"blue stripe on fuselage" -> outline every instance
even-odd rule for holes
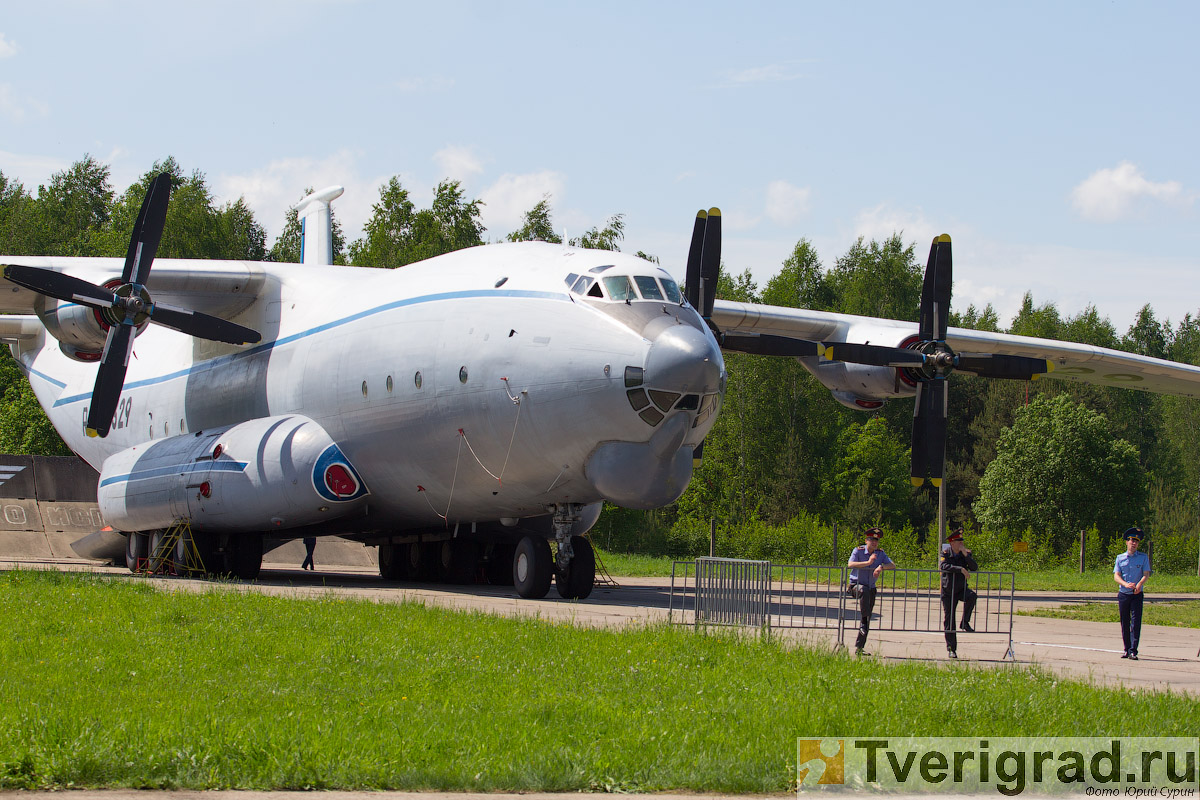
[[[123,386],[124,391],[160,383],[186,376],[201,368],[206,369],[271,350],[280,345],[286,344],[397,308],[424,303],[482,297],[511,297],[531,299],[570,300],[566,293],[519,290],[469,290],[457,292],[447,292],[400,300],[360,312],[313,328],[253,347],[244,351],[202,362],[202,367],[195,365],[163,376],[127,383]],[[53,404],[54,408],[91,399],[92,393],[82,394],[60,398]],[[38,373],[36,374],[62,386],[66,386]]]
[[[225,461],[204,461],[142,470],[123,475],[112,476],[101,481],[99,485],[102,487],[116,483],[155,479],[169,475],[185,475],[200,472],[244,472],[248,462]]]

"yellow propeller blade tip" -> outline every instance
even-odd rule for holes
[[[834,347],[830,346],[823,349],[822,353],[823,357],[829,360],[833,360],[833,348]]]
[[[709,213],[702,209],[698,211],[697,216],[698,219],[706,219]]]
[[[942,234],[936,237],[935,241],[941,243],[951,243],[951,238],[949,234]]]
[[[708,214],[710,216],[717,216],[717,217],[721,216],[721,212],[719,208],[715,207],[709,209]]]
[[[86,433],[88,437],[94,438],[98,438],[99,435],[97,430],[90,428],[86,428]]]
[[[931,478],[930,481],[933,487],[940,488],[942,482],[942,478]]]
[[[915,487],[920,487],[924,482],[924,478],[915,477],[911,477],[910,480],[911,484]]]
[[[1053,372],[1055,368],[1054,361],[1048,360],[1046,362],[1047,367],[1046,374]]]

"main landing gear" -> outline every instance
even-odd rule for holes
[[[261,569],[263,550],[263,536],[258,533],[229,534],[222,548],[220,536],[212,532],[187,528],[168,536],[168,531],[160,530],[127,533],[126,554],[126,565],[132,572],[153,574],[171,572],[182,577],[230,575],[247,580],[257,578]]]
[[[520,596],[526,598],[543,598],[548,592],[552,576],[558,592],[565,599],[583,599],[589,596],[594,586],[595,570],[595,555],[590,541],[582,536],[571,534],[572,527],[579,519],[581,504],[567,503],[556,507],[552,519],[558,554],[552,556],[548,540],[539,537],[525,536],[518,545],[513,564],[514,584]]]

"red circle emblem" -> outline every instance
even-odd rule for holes
[[[325,470],[324,479],[326,487],[337,497],[348,497],[354,495],[358,490],[358,484],[348,469],[343,464],[332,464]]]

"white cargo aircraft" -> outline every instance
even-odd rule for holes
[[[545,597],[553,578],[562,597],[586,598],[594,583],[594,553],[584,534],[597,520],[603,500],[639,510],[664,506],[681,496],[720,408],[726,380],[722,349],[796,358],[845,405],[872,410],[891,398],[915,395],[912,480],[941,482],[946,424],[946,377],[955,369],[993,377],[1029,379],[1053,370],[1053,377],[1191,396],[1200,394],[1200,368],[1083,345],[948,328],[950,237],[933,240],[918,323],[713,300],[721,255],[719,211],[698,214],[688,264],[686,297],[667,272],[636,256],[543,243],[492,244],[463,250],[392,270],[332,266],[328,209],[338,187],[312,195],[301,209],[308,240],[302,264],[154,259],[165,218],[171,180],[160,174],[150,186],[125,259],[5,257],[0,329],[55,427],[72,449],[99,471],[99,505],[106,523],[124,534],[127,564],[140,565],[163,530],[185,518],[207,571],[254,577],[262,564],[263,540],[337,534],[377,547],[383,577],[470,579],[481,566],[493,582],[513,582],[522,597]]]

